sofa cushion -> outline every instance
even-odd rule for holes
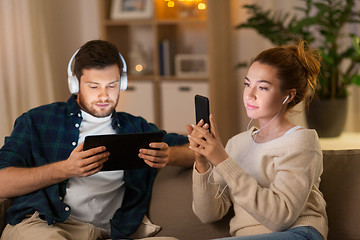
[[[220,221],[210,224],[204,224],[200,222],[192,210],[192,169],[171,166],[167,166],[159,171],[158,175],[155,180],[149,212],[149,219],[155,224],[160,225],[163,229],[155,236],[162,236],[175,237],[179,239],[193,240],[209,239],[229,236],[229,221],[231,217],[231,212],[224,218]]]
[[[329,225],[329,232],[328,239],[331,240],[339,239],[346,240],[351,240],[360,239],[360,168],[360,150],[328,150],[323,151],[324,157],[324,170],[320,187],[321,190],[327,203],[327,210]]]

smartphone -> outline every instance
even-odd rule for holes
[[[209,117],[210,113],[209,100],[207,97],[199,95],[195,95],[195,110],[196,120],[196,124],[202,119],[203,119],[205,124],[206,122],[209,126],[209,132],[210,130],[210,124]]]

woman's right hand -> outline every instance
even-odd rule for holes
[[[196,170],[200,173],[203,173],[207,171],[209,167],[209,161],[202,155],[198,153],[194,152],[195,154],[195,166]],[[191,125],[186,125],[186,129],[187,129],[189,135],[192,136],[200,137],[201,136],[199,132],[192,127]],[[201,127],[207,130],[208,130],[209,126],[208,124],[204,124],[204,120],[200,120],[197,124],[196,126]],[[192,140],[190,136],[189,140],[190,146],[193,147],[199,147],[199,145],[193,141]]]

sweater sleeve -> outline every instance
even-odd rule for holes
[[[242,208],[261,224],[273,231],[281,231],[290,227],[296,220],[299,216],[306,203],[311,190],[314,185],[316,186],[322,171],[322,157],[321,148],[316,133],[309,130],[301,130],[299,134],[290,138],[286,138],[281,142],[278,142],[274,149],[279,149],[279,143],[282,148],[282,154],[273,158],[272,167],[274,168],[275,176],[271,181],[269,186],[261,186],[254,177],[245,172],[235,160],[230,157],[215,168],[216,172],[223,177],[225,181],[229,186],[229,190],[234,202]],[[262,157],[264,153],[257,151],[249,151],[250,158]]]
[[[228,197],[228,192],[226,188],[222,193],[223,187],[216,183],[215,184],[212,172],[213,168],[211,166],[206,173],[201,174],[195,169],[195,165],[194,163],[193,174],[193,205],[192,207],[195,214],[203,223],[209,223],[214,222],[221,219],[228,211],[231,205],[231,203]],[[220,191],[222,194],[219,194]]]

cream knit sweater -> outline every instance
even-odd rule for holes
[[[227,142],[226,149],[230,157],[216,167],[209,169],[205,174],[199,174],[194,167],[193,176],[193,211],[203,223],[212,222],[222,218],[233,203],[235,215],[230,223],[230,235],[235,236],[252,235],[285,230],[289,228],[300,226],[312,226],[320,232],[326,240],[328,231],[326,210],[326,204],[319,189],[320,178],[323,169],[322,158],[322,153],[317,134],[314,130],[301,129],[265,143],[258,143],[254,142],[249,131],[236,135]],[[220,192],[227,186],[223,194]]]

